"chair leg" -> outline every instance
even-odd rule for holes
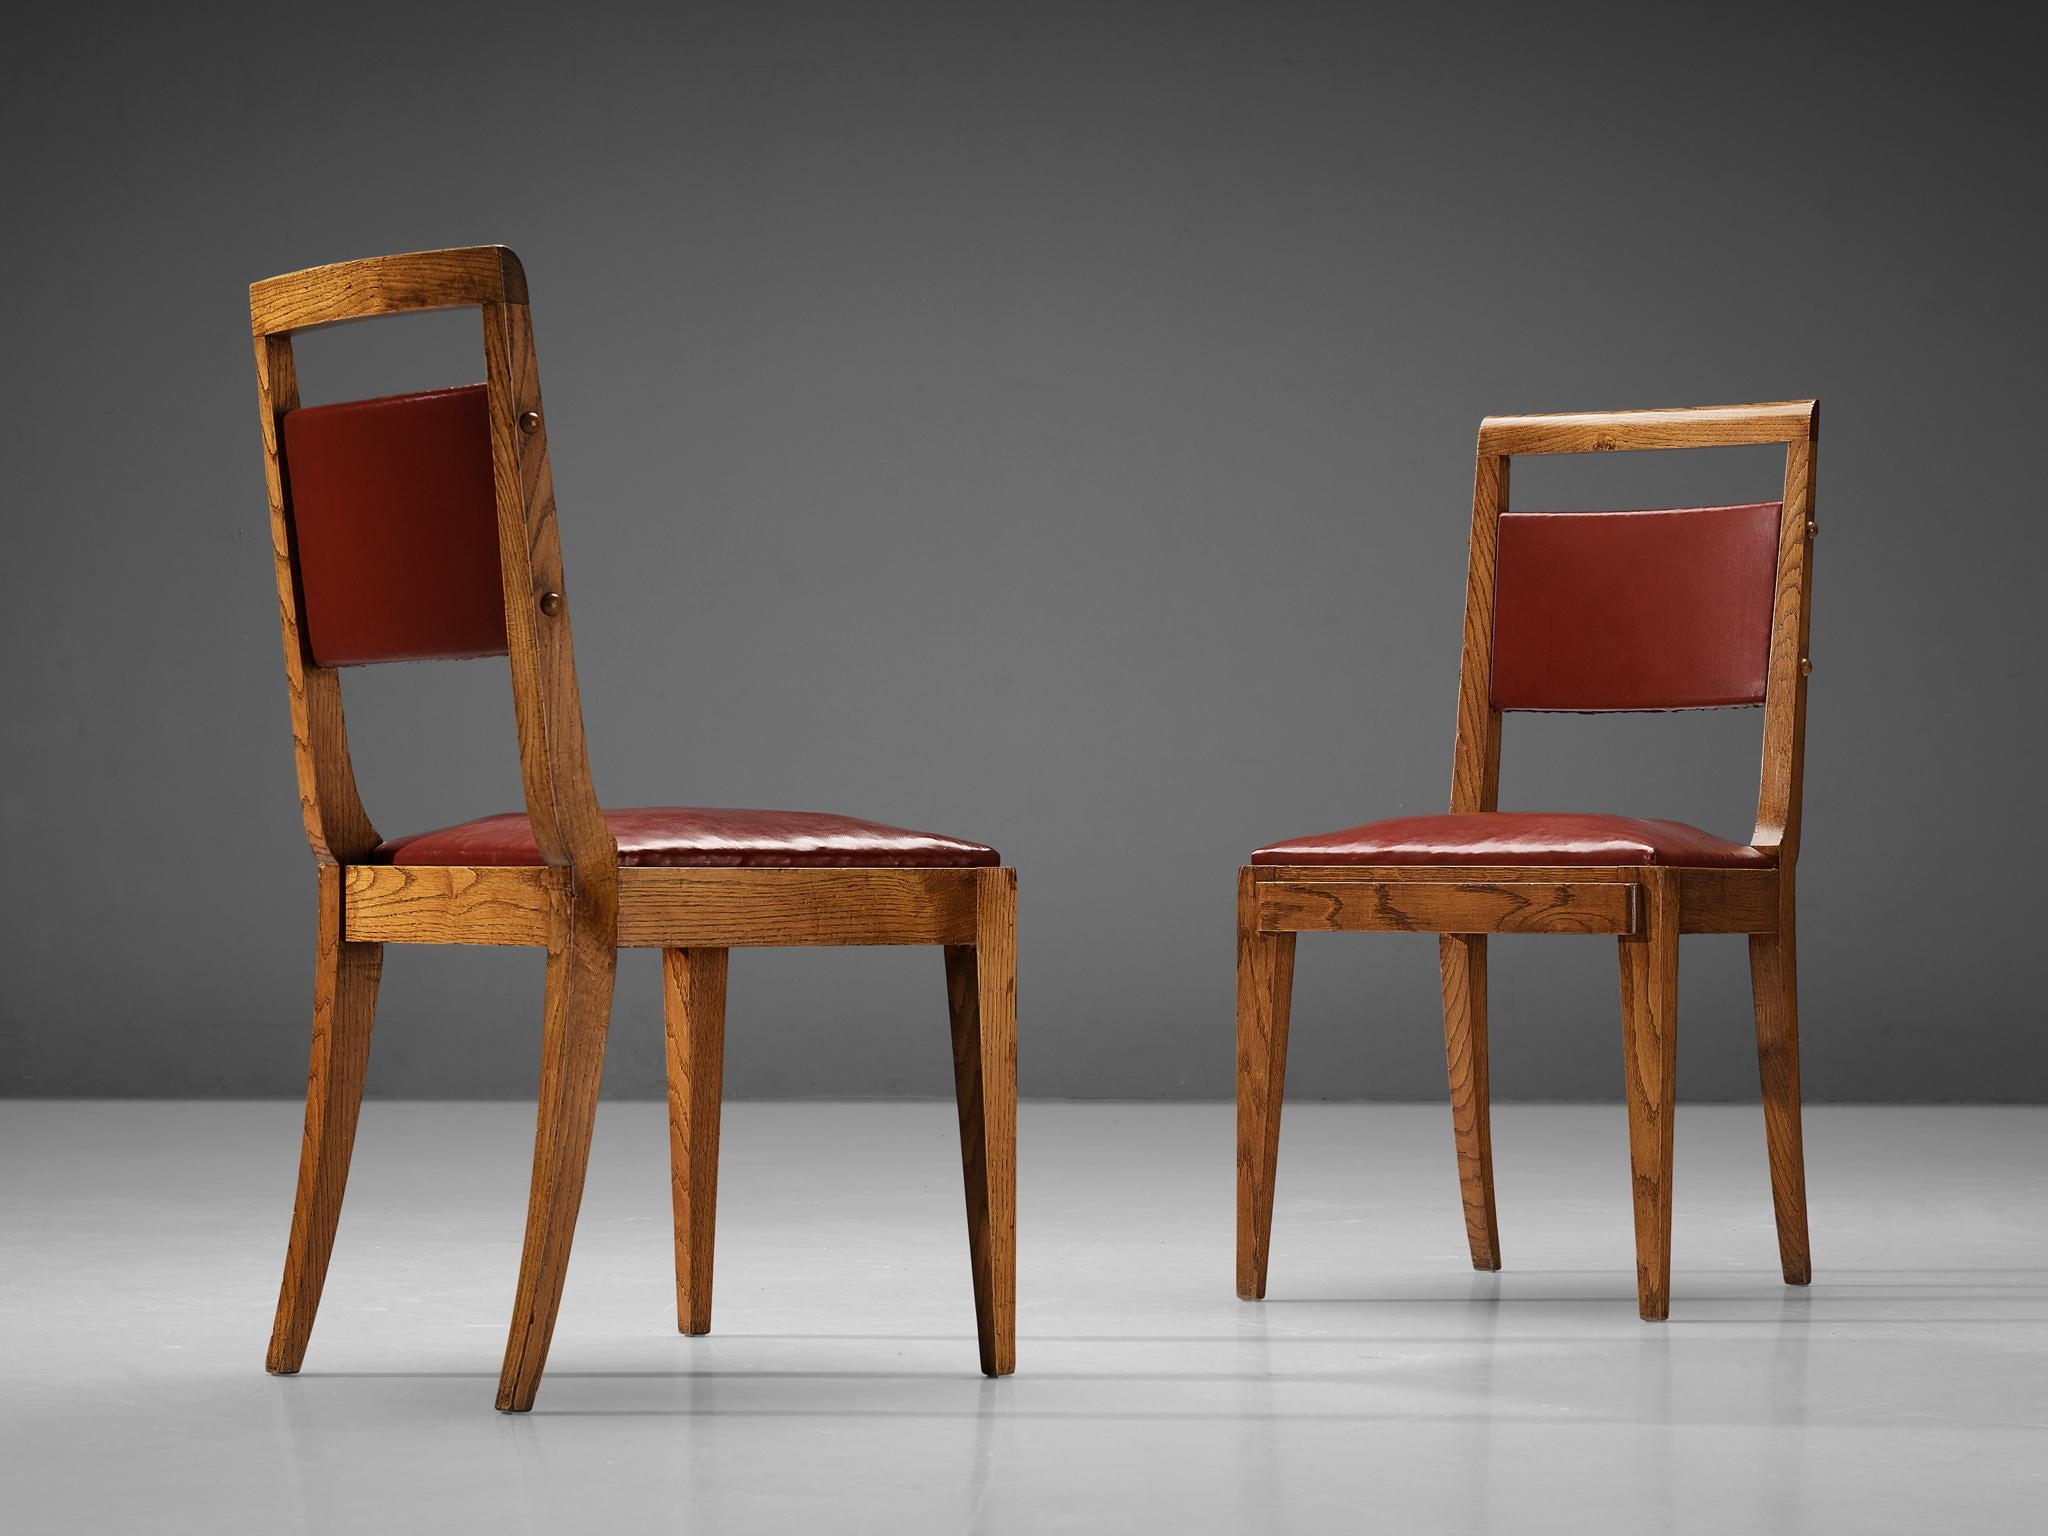
[[[564,916],[562,933],[548,948],[544,1026],[534,1160],[527,1224],[513,1316],[496,1400],[499,1411],[524,1412],[532,1406],[545,1363],[560,1302],[586,1170],[598,1097],[616,964],[615,931],[601,923]]]
[[[1674,871],[1655,867],[1645,870],[1642,888],[1646,911],[1642,933],[1619,940],[1626,1090],[1632,1170],[1640,1316],[1649,1321],[1668,1317],[1675,1101],[1675,1030],[1679,920],[1679,885]]]
[[[1236,1286],[1240,1299],[1262,1300],[1266,1293],[1278,1144],[1286,1062],[1295,941],[1294,933],[1263,933],[1257,928],[1255,887],[1249,868],[1239,876],[1237,967],[1237,1201]]]
[[[664,998],[678,1327],[686,1335],[709,1333],[711,1316],[728,951],[722,948],[669,948],[663,953]]]
[[[987,870],[979,887],[976,944],[945,946],[945,963],[980,1364],[985,1376],[1004,1376],[1015,1370],[1016,1003],[1014,870]]]
[[[1490,1138],[1490,1096],[1488,1070],[1487,941],[1484,935],[1439,935],[1444,1027],[1450,1098],[1462,1200],[1472,1264],[1476,1270],[1497,1271],[1501,1266]]]
[[[1769,1167],[1783,1278],[1788,1284],[1808,1285],[1811,1275],[1802,1136],[1794,909],[1788,875],[1777,934],[1750,936],[1749,949]]]
[[[382,945],[346,942],[343,937],[341,868],[323,864],[319,869],[314,1012],[305,1117],[294,1210],[282,1282],[265,1364],[269,1372],[288,1375],[299,1372],[319,1305],[345,1191],[357,1125],[381,969]]]

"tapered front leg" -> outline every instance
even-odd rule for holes
[[[1015,871],[989,869],[978,877],[976,943],[945,947],[945,962],[980,1363],[984,1375],[1003,1376],[1015,1370],[1016,997]]]
[[[1239,876],[1237,956],[1237,1198],[1236,1287],[1240,1299],[1262,1299],[1266,1292],[1278,1143],[1286,1064],[1295,934],[1259,932],[1252,869],[1244,868]]]
[[[1679,887],[1675,871],[1650,867],[1643,877],[1644,922],[1641,932],[1619,940],[1626,1090],[1632,1170],[1640,1316],[1647,1320],[1664,1320],[1669,1314],[1675,1090],[1675,1036],[1679,926]]]
[[[297,1191],[284,1270],[265,1366],[271,1373],[292,1374],[300,1370],[321,1297],[349,1173],[381,971],[382,946],[343,940],[342,868],[325,863],[318,867],[318,916],[311,1054]]]
[[[547,958],[544,1030],[533,1171],[528,1218],[514,1311],[497,1398],[500,1411],[524,1412],[533,1405],[559,1307],[586,1170],[600,1084],[616,963],[616,924],[573,912],[559,915]]]
[[[1804,1170],[1797,997],[1795,916],[1790,872],[1780,876],[1783,882],[1778,933],[1751,935],[1749,948],[1768,1158],[1782,1273],[1787,1284],[1810,1284],[1811,1268]]]
[[[1440,935],[1440,957],[1445,1041],[1451,1106],[1461,1194],[1473,1268],[1490,1272],[1501,1268],[1490,1139],[1490,1095],[1488,1071],[1487,940],[1483,935]]]
[[[701,1335],[710,1331],[728,954],[728,950],[671,948],[664,952],[664,998],[678,1327],[684,1334]]]

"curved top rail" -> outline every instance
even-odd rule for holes
[[[375,257],[311,268],[266,279],[250,285],[252,328],[257,336],[276,335],[363,318],[421,310],[504,303],[527,303],[526,279],[518,257],[508,247],[491,245]]]

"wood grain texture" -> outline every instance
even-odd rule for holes
[[[1695,448],[1785,443],[1807,438],[1815,413],[1814,401],[1796,401],[1744,405],[1491,417],[1481,423],[1478,451],[1483,455],[1527,455]]]
[[[542,867],[350,865],[344,878],[347,935],[351,940],[418,943],[543,946],[548,943],[553,912],[567,897],[566,872]]]
[[[256,282],[250,288],[252,327],[258,337],[353,320],[420,310],[527,302],[525,277],[517,257],[503,246],[479,246],[374,257],[307,269]]]
[[[1486,884],[1529,883],[1558,884],[1613,882],[1632,884],[1639,880],[1645,865],[1392,865],[1328,864],[1324,865],[1248,865],[1253,881],[1260,885],[1303,883],[1439,884],[1449,881]]]
[[[1478,882],[1450,881],[1386,883],[1332,880],[1262,884],[1258,887],[1257,918],[1260,930],[1270,932],[1395,931],[1445,933],[1557,933],[1616,934],[1637,930],[1637,887],[1630,882]]]
[[[1687,933],[1770,933],[1778,928],[1780,879],[1778,870],[1710,870],[1690,869],[1680,871],[1683,931]]]
[[[728,963],[728,950],[670,948],[663,953],[663,981],[678,1330],[687,1335],[707,1335],[711,1325],[717,1189]]]
[[[1800,1075],[1794,903],[1788,882],[1779,932],[1750,937],[1749,949],[1761,1086],[1774,1212],[1784,1280],[1797,1286],[1811,1283],[1811,1265],[1804,1172]]]
[[[1509,505],[1510,459],[1481,452],[1476,462],[1468,554],[1468,566],[1450,810],[1454,813],[1491,812],[1498,808],[1502,714],[1492,706],[1492,662],[1499,518]]]
[[[1237,1046],[1237,1112],[1236,1285],[1239,1298],[1258,1301],[1266,1295],[1280,1123],[1283,1103],[1295,944],[1293,933],[1268,933],[1259,929],[1258,888],[1253,869],[1245,867],[1239,874],[1236,1012]]]
[[[381,946],[344,941],[341,871],[331,863],[317,866],[317,926],[312,1037],[302,1146],[291,1230],[266,1364],[273,1374],[294,1374],[300,1369],[321,1298],[347,1183],[372,1032],[382,957]]]
[[[618,942],[625,947],[659,948],[972,943],[980,869],[739,869],[627,868],[618,871]],[[568,871],[542,866],[422,866],[350,865],[346,872],[349,936],[362,941],[545,946],[552,907],[570,896]]]
[[[568,867],[578,896],[607,927],[616,919],[617,849],[592,786],[575,670],[570,619],[530,311],[524,303],[486,304],[482,310],[491,445],[510,670],[527,815],[544,864]],[[540,423],[536,431],[522,430],[520,420],[529,414]],[[541,605],[547,593],[561,596],[548,612]]]
[[[368,856],[380,839],[360,800],[348,748],[338,672],[314,664],[304,641],[298,610],[296,558],[287,473],[282,450],[282,420],[300,401],[290,338],[259,336],[254,343],[271,538],[302,821],[316,861],[345,864]]]
[[[1796,956],[1796,873],[1802,818],[1819,426],[1816,408],[1805,436],[1788,444],[1766,695],[1764,738],[1754,845],[1776,849],[1779,869],[1775,934],[1752,933],[1749,947],[1768,1156],[1783,1278],[1790,1284],[1809,1284],[1811,1273],[1803,1156]]]
[[[1675,1095],[1677,974],[1680,922],[1680,887],[1673,871],[1652,868],[1642,885],[1646,904],[1644,933],[1619,940],[1626,1094],[1632,1172],[1640,1315],[1646,1320],[1664,1320],[1669,1312]]]
[[[533,1401],[551,1342],[580,1202],[603,1060],[618,944],[618,871],[616,843],[601,813],[588,766],[566,595],[543,610],[543,595],[566,593],[531,314],[523,296],[506,293],[507,301],[481,305],[493,473],[510,674],[527,817],[544,863],[567,872],[551,920],[534,1171],[518,1289],[498,1395],[500,1411],[524,1412]],[[519,425],[529,415],[540,425],[532,432]]]
[[[1757,816],[1752,844],[1776,850],[1780,866],[1789,873],[1797,859],[1804,772],[1804,752],[1810,634],[1814,506],[1818,420],[1812,422],[1814,437],[1793,442],[1787,451],[1782,504],[1783,508],[1766,688],[1764,738]]]
[[[1446,1060],[1461,1195],[1472,1263],[1476,1270],[1495,1271],[1502,1267],[1491,1154],[1487,1019],[1487,942],[1483,935],[1443,934],[1439,940]]]
[[[532,1407],[551,1343],[582,1193],[602,1071],[616,963],[613,934],[567,906],[558,911],[548,952],[534,1160],[527,1221],[513,1315],[496,1401],[500,1412],[524,1412]]]
[[[930,944],[974,944],[983,869],[680,869],[628,868],[620,871],[619,943],[628,947],[707,947]]]
[[[944,956],[980,1367],[986,1376],[1010,1375],[1015,1369],[1016,994],[1015,881],[1009,870],[977,870],[979,895],[976,941],[971,945],[947,945]]]

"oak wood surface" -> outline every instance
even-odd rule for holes
[[[630,868],[619,871],[621,895],[618,940],[622,946],[716,947],[975,943],[982,869],[702,869]]]
[[[1685,933],[1769,933],[1778,928],[1781,878],[1779,870],[1736,870],[1686,869],[1678,871],[1682,890],[1681,921]]]
[[[1782,500],[1783,507],[1766,688],[1764,740],[1754,844],[1776,850],[1780,866],[1789,873],[1797,859],[1803,786],[1811,601],[1817,439],[1803,439],[1788,446]]]
[[[1240,1299],[1259,1300],[1266,1294],[1279,1134],[1284,1093],[1295,942],[1293,933],[1263,933],[1258,920],[1258,889],[1253,870],[1246,868],[1239,875],[1237,953],[1237,1192],[1236,1287]]]
[[[1796,967],[1796,938],[1792,893],[1787,885],[1779,931],[1751,936],[1749,950],[1763,1108],[1774,1212],[1783,1276],[1788,1283],[1802,1285],[1811,1282],[1811,1266],[1804,1172]]]
[[[1015,1370],[1016,1200],[1015,1123],[1016,984],[1015,961],[1015,879],[1008,870],[977,870],[978,901],[976,938],[973,945],[947,945],[944,955],[980,1369],[988,1376],[1009,1375]]]
[[[1487,1016],[1487,941],[1484,935],[1444,933],[1439,940],[1447,1072],[1461,1195],[1473,1268],[1491,1272],[1502,1268],[1491,1151]]]
[[[617,954],[611,935],[593,927],[578,912],[560,907],[548,949],[534,1159],[526,1229],[512,1319],[497,1395],[499,1411],[524,1412],[531,1408],[546,1361],[559,1308],[585,1176],[603,1066]]]
[[[482,307],[490,431],[510,670],[528,822],[545,864],[569,867],[576,891],[600,922],[610,923],[617,879],[617,849],[591,783],[573,655],[570,597],[566,590],[530,312],[524,303],[493,303]],[[526,431],[521,420],[532,420],[538,429]]]
[[[1649,1321],[1668,1317],[1674,1133],[1678,941],[1680,932],[1680,885],[1673,871],[1656,869],[1643,882],[1646,905],[1644,932],[1619,939],[1625,1081],[1634,1210],[1640,1316]]]
[[[1258,886],[1257,919],[1260,930],[1273,932],[1399,931],[1445,933],[1626,933],[1636,931],[1636,884],[1616,881],[1560,882],[1413,881],[1396,883],[1330,881],[1269,883]]]
[[[706,1335],[711,1325],[728,952],[718,948],[669,948],[662,957],[678,1328],[685,1335]]]
[[[253,283],[250,292],[253,330],[259,336],[305,330],[334,323],[421,310],[527,302],[524,272],[515,254],[503,246],[479,246],[374,257],[306,269]]]
[[[270,1372],[290,1375],[300,1370],[321,1297],[347,1183],[372,1032],[383,951],[379,945],[346,942],[342,931],[343,897],[339,867],[317,865],[317,920],[312,1037],[302,1145],[291,1230],[266,1364]]]
[[[346,928],[350,939],[389,942],[545,946],[549,940],[551,916],[568,892],[565,872],[542,867],[349,865],[345,873]]]
[[[1262,888],[1326,884],[1435,885],[1454,877],[1450,883],[1503,886],[1530,884],[1575,886],[1601,882],[1636,883],[1646,866],[1429,866],[1347,865],[1292,866],[1252,865],[1253,877]],[[1778,922],[1780,873],[1776,868],[1752,869],[1679,869],[1684,895],[1683,922],[1688,933],[1754,933],[1775,931]]]
[[[331,864],[364,859],[378,845],[378,835],[361,803],[348,749],[338,672],[316,665],[306,645],[298,609],[298,583],[288,478],[282,458],[282,418],[300,403],[294,357],[288,336],[256,337],[255,354],[271,538],[302,821],[315,859]]]
[[[1478,451],[1483,455],[1525,455],[1694,448],[1789,443],[1810,437],[1816,408],[1811,400],[1746,405],[1490,417],[1481,422]]]
[[[1256,884],[1346,882],[1389,884],[1411,883],[1434,884],[1450,881],[1485,883],[1534,882],[1548,884],[1569,884],[1585,882],[1636,882],[1647,865],[1398,865],[1328,864],[1324,865],[1252,865],[1246,867]]]
[[[618,943],[624,947],[729,947],[973,943],[980,869],[704,868],[626,868],[618,871]],[[350,865],[346,872],[348,935],[355,939],[394,942],[545,946],[551,909],[571,895],[569,872],[544,866],[424,866]]]
[[[1468,577],[1465,604],[1450,809],[1453,813],[1491,812],[1498,808],[1502,720],[1491,700],[1492,660],[1499,517],[1507,508],[1510,480],[1510,459],[1482,451],[1476,458],[1472,512],[1468,546]]]

